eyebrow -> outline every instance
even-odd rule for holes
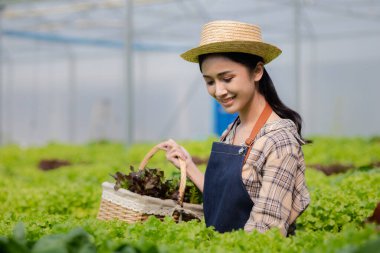
[[[218,77],[222,76],[229,73],[234,72],[231,70],[226,70],[228,71],[224,71],[222,72],[217,74]],[[203,75],[204,78],[211,78],[211,77],[207,75]]]

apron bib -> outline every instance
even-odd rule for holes
[[[234,145],[218,142],[214,142],[212,148],[208,164],[206,169],[203,196],[203,203],[206,226],[213,226],[217,232],[226,232],[243,228],[249,217],[254,204],[251,199],[242,181],[242,168],[252,148],[253,142],[258,132],[263,126],[273,111],[267,103],[264,109],[252,130],[249,138],[245,141],[245,145],[241,146]]]

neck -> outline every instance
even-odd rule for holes
[[[256,122],[264,109],[267,102],[266,101],[264,97],[264,96],[257,92],[253,98],[251,102],[246,108],[246,109],[239,112],[239,116],[240,120],[242,126],[253,126]]]

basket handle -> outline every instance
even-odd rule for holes
[[[180,167],[180,171],[181,175],[180,179],[179,194],[178,203],[182,208],[183,206],[183,202],[186,185],[186,162],[183,160],[179,158],[178,159]],[[141,162],[139,166],[139,170],[144,170],[145,167],[150,159],[160,150],[161,150],[157,144],[156,146],[151,149],[145,156],[143,160]]]

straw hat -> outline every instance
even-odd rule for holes
[[[257,55],[262,57],[265,65],[281,54],[281,50],[275,46],[262,41],[261,30],[258,26],[235,21],[223,21],[216,21],[210,22],[204,25],[201,34],[201,38],[199,46],[187,51],[180,56],[187,61],[198,63],[198,56],[203,54],[229,52],[236,52],[247,53]]]

